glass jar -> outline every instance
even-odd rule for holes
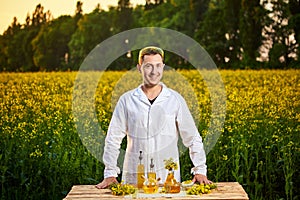
[[[149,194],[157,193],[158,191],[158,184],[157,180],[151,177],[147,179],[146,179],[144,183],[143,182],[143,187],[144,193]]]
[[[174,176],[174,172],[173,170],[169,170],[166,180],[164,184],[164,186],[166,193],[179,193],[181,187],[179,182],[177,182]]]

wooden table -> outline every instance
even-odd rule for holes
[[[242,186],[237,182],[220,182],[216,183],[218,187],[208,194],[196,195],[198,196],[190,195],[186,195],[184,190],[177,194],[159,194],[159,193],[147,196],[148,194],[138,193],[135,198],[138,199],[148,199],[153,198],[158,200],[171,199],[176,199],[193,200],[197,199],[210,200],[247,200],[249,199],[247,194],[244,190]],[[88,200],[99,199],[103,200],[120,199],[120,200],[124,199],[134,199],[134,196],[128,195],[120,197],[121,196],[116,196],[112,195],[110,189],[98,189],[93,185],[74,185],[71,190],[63,200]]]

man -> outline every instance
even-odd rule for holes
[[[167,171],[164,167],[164,160],[171,158],[178,162],[179,158],[178,147],[177,143],[180,136],[184,145],[189,148],[190,157],[195,167],[192,170],[194,176],[193,181],[208,184],[212,183],[206,176],[206,158],[201,137],[196,127],[193,119],[185,101],[181,95],[175,91],[166,87],[161,81],[165,64],[164,63],[164,53],[162,49],[150,46],[143,49],[139,52],[139,62],[137,67],[143,78],[143,82],[139,87],[124,94],[120,97],[113,114],[108,130],[105,142],[103,160],[105,165],[104,176],[104,180],[95,187],[100,188],[106,188],[112,183],[118,183],[116,178],[121,171],[117,166],[117,162],[121,141],[127,135],[127,145],[123,167],[122,179],[125,183],[136,184],[136,180],[137,166],[140,162],[139,158],[140,150],[143,154],[142,164],[145,166],[145,173],[149,172],[150,160],[154,160],[156,176],[161,178],[162,184],[166,179]],[[180,182],[180,167],[174,173],[176,180]]]

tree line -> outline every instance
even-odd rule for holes
[[[162,27],[178,31],[191,37],[199,43],[210,55],[219,69],[276,69],[299,68],[300,40],[300,0],[294,0],[194,0],[146,0],[144,5],[132,6],[130,0],[119,0],[117,6],[112,6],[107,10],[102,9],[99,3],[91,13],[83,14],[82,8],[83,2],[78,1],[73,15],[63,15],[53,19],[50,11],[45,11],[42,5],[38,4],[32,14],[28,14],[23,24],[19,23],[16,17],[8,28],[0,37],[0,71],[55,71],[78,70],[83,60],[95,46],[110,37],[120,32],[139,27]],[[133,64],[137,62],[136,56],[131,57],[124,55],[116,60],[109,68],[118,70],[131,68]],[[168,56],[168,62],[179,68],[191,68],[180,56]]]

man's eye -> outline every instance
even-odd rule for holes
[[[143,66],[148,69],[148,68],[152,68],[152,65],[150,64],[146,64],[148,65]]]

